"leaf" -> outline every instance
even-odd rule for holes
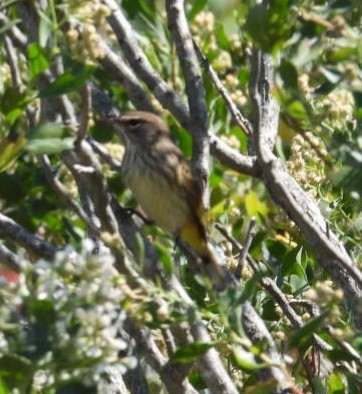
[[[298,348],[307,341],[308,341],[311,336],[318,331],[318,330],[323,323],[328,313],[327,311],[309,321],[292,336],[289,342],[289,347],[292,348]]]
[[[258,4],[250,8],[249,12],[246,19],[245,26],[246,30],[252,38],[259,46],[262,49],[270,53],[272,53],[281,48],[283,44],[291,35],[293,31],[293,19],[290,12],[291,0],[271,0],[266,7],[265,3]]]
[[[9,174],[4,172],[0,174],[0,186],[1,184],[0,193],[0,199],[4,200],[8,204],[12,206],[16,205],[27,193],[27,189],[23,183],[23,179],[14,174]],[[1,155],[0,158],[1,160]]]
[[[256,216],[260,215],[265,216],[267,215],[268,209],[265,203],[261,202],[261,201],[257,195],[252,191],[250,191],[246,194],[245,199],[245,206],[247,213],[248,216]]]
[[[16,133],[15,135],[9,135],[4,138],[0,143],[0,172],[5,170],[13,164],[16,159],[22,152],[26,144],[26,140],[23,134]]]
[[[29,382],[31,376],[32,370],[32,366],[30,362],[27,358],[14,354],[7,354],[0,358],[0,378],[5,384],[11,388],[15,388],[21,392],[26,392],[25,388]]]
[[[34,154],[49,154],[58,153],[63,151],[72,149],[73,147],[74,138],[69,136],[68,130],[63,125],[56,123],[50,122],[39,126],[33,130],[31,134],[28,142],[26,146],[26,150]]]
[[[207,0],[194,0],[192,3],[192,7],[189,13],[188,14],[188,19],[191,20],[204,8],[207,3]]]
[[[295,118],[301,122],[309,123],[309,116],[307,111],[305,107],[301,101],[293,101],[287,106],[287,110],[290,115]]]
[[[172,275],[173,271],[173,260],[170,255],[169,250],[169,249],[165,247],[165,246],[158,242],[155,242],[154,245],[156,247],[159,259],[160,259],[163,267],[165,271],[168,276]]]
[[[29,71],[31,80],[32,80],[47,69],[48,69],[49,65],[49,56],[46,51],[46,50],[40,47],[39,44],[34,42],[28,45],[27,50],[29,63]]]
[[[328,383],[328,389],[327,393],[330,394],[344,394],[345,392],[346,387],[345,386],[343,377],[338,373],[333,373],[329,376]]]
[[[15,87],[11,86],[6,89],[0,101],[0,109],[3,113],[7,122],[13,124],[18,117],[21,116],[24,110],[30,101],[30,99],[26,93],[22,93]]]
[[[194,342],[194,343],[180,347],[170,358],[170,363],[188,363],[193,361],[201,356],[205,353],[216,344],[213,341],[212,343]]]
[[[280,75],[284,83],[287,88],[298,89],[298,73],[295,66],[290,62],[286,60],[283,58],[281,62],[281,64],[279,68]]]
[[[239,346],[234,346],[232,352],[233,360],[238,367],[243,371],[248,373],[252,373],[261,368],[265,367],[266,366],[259,363],[258,363],[254,354],[245,350],[244,349],[243,347]]]
[[[90,67],[85,67],[77,63],[71,71],[68,71],[61,75],[46,88],[39,92],[39,98],[53,97],[68,93],[79,90],[84,84],[90,75],[92,71]]]
[[[301,264],[301,258],[302,248],[294,248],[293,250],[289,251],[281,258],[282,262],[281,272],[283,276],[297,275],[299,278],[303,278],[307,281],[307,277],[304,269],[302,265]]]
[[[219,44],[220,48],[224,49],[225,50],[230,50],[231,47],[230,42],[224,28],[224,25],[220,23],[216,23],[215,31],[214,32],[216,36],[218,44]]]

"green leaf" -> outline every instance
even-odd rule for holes
[[[265,3],[258,4],[249,9],[245,25],[246,30],[252,38],[258,45],[262,49],[268,52],[272,53],[281,48],[284,43],[291,35],[293,30],[293,26],[290,9],[292,1],[290,0],[271,0],[266,7]]]
[[[283,58],[281,62],[281,64],[279,68],[280,75],[284,83],[286,88],[298,89],[298,73],[295,66],[290,62],[286,60]]]
[[[32,366],[30,362],[27,358],[14,354],[8,354],[0,358],[0,378],[5,384],[11,388],[15,388],[21,392],[26,392],[25,388],[28,384],[31,377],[32,370]]]
[[[32,43],[27,46],[29,70],[31,80],[32,80],[47,69],[48,69],[49,65],[49,56],[44,48],[41,48],[38,43]]]
[[[84,84],[93,71],[90,67],[85,67],[82,65],[78,64],[70,71],[68,71],[61,75],[46,88],[39,92],[39,97],[42,98],[58,96],[64,94],[79,90]]]
[[[246,351],[243,347],[239,346],[235,346],[232,351],[233,360],[238,367],[243,371],[248,373],[252,373],[261,368],[265,367],[265,365],[258,363],[256,357],[253,353]]]
[[[160,259],[164,269],[167,275],[171,275],[173,271],[173,260],[169,252],[169,249],[165,247],[165,246],[158,242],[155,242],[154,245],[156,247],[158,254],[159,259]]]
[[[30,101],[31,100],[25,92],[21,93],[16,87],[10,86],[5,91],[0,101],[0,111],[2,111],[5,118],[8,123],[13,124],[17,118],[23,114],[24,110]]]
[[[344,379],[342,377],[339,373],[333,373],[329,376],[328,383],[328,389],[327,393],[330,394],[344,394],[346,388],[344,383]]]
[[[301,101],[293,101],[287,106],[287,110],[291,116],[302,122],[310,123],[309,122],[309,117],[308,112],[305,107]]]
[[[249,217],[254,216],[258,216],[259,214],[263,216],[266,216],[268,212],[268,208],[265,203],[261,201],[257,195],[257,194],[252,191],[250,191],[246,194],[245,199],[245,208]]]
[[[69,135],[68,129],[66,128],[61,124],[53,122],[49,122],[39,126],[32,130],[32,131],[29,137],[30,140],[38,139],[57,138],[62,138]]]
[[[58,139],[51,139],[37,140],[29,141],[26,146],[26,150],[31,153],[36,154],[52,154],[59,153],[63,151],[72,149],[74,140],[71,136],[62,140]]]
[[[0,172],[5,170],[13,164],[16,159],[22,152],[25,146],[26,142],[24,135],[16,133],[14,134],[10,134],[0,142]]]
[[[289,342],[289,347],[292,348],[298,348],[307,341],[308,341],[313,334],[316,333],[323,323],[328,313],[327,311],[312,319],[303,326],[303,327],[296,331],[296,332],[291,338]]]
[[[282,262],[281,272],[283,276],[296,275],[301,278],[304,278],[307,282],[307,279],[305,271],[302,265],[301,264],[301,258],[302,248],[294,248],[293,250],[289,251],[281,258]]]
[[[62,125],[57,123],[50,122],[45,124],[41,125],[32,131],[28,142],[26,146],[26,150],[34,154],[47,154],[58,153],[63,151],[72,149],[73,147],[74,138],[69,136],[68,129]]]
[[[216,23],[215,31],[214,32],[217,39],[217,41],[220,47],[221,48],[225,50],[230,50],[231,45],[227,35],[224,28],[224,25],[220,23]]]
[[[0,394],[8,394],[12,391],[10,389],[6,384],[0,376]]]
[[[191,20],[204,8],[207,3],[207,0],[194,0],[192,3],[192,7],[189,13],[188,14],[188,19]]]
[[[176,351],[170,358],[170,363],[188,363],[193,361],[201,356],[205,353],[211,348],[214,347],[215,343],[210,343],[196,342],[191,344],[183,346]]]

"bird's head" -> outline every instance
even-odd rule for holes
[[[108,121],[113,127],[117,135],[128,145],[142,145],[149,144],[151,145],[159,140],[160,138],[165,137],[170,138],[170,134],[169,130],[161,118],[154,114],[142,111],[132,111],[126,113],[121,116],[110,119]]]

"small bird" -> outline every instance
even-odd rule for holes
[[[206,271],[217,288],[224,288],[229,282],[207,238],[206,227],[206,213],[202,203],[202,192],[191,165],[173,141],[170,131],[161,118],[152,113],[140,111],[131,111],[110,120],[117,134],[125,144],[125,152],[122,163],[121,170],[126,184],[147,216],[152,221],[167,233],[187,243],[200,258]]]

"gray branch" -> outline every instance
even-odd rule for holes
[[[305,192],[289,174],[281,162],[274,154],[272,150],[274,137],[277,129],[279,110],[277,103],[270,94],[269,90],[273,80],[271,60],[259,51],[255,50],[251,59],[253,74],[250,86],[252,101],[253,99],[254,127],[253,144],[262,173],[262,177],[271,195],[277,204],[281,206],[295,222],[301,230],[306,238],[316,259],[330,274],[333,279],[344,291],[348,304],[355,313],[355,320],[358,326],[362,327],[362,316],[357,308],[358,301],[362,295],[362,273],[351,260],[342,244],[330,229],[315,202],[311,200]]]
[[[190,125],[189,129],[193,137],[193,150],[192,163],[202,187],[203,193],[203,201],[205,206],[209,205],[208,177],[209,175],[208,161],[209,157],[209,140],[208,135],[207,112],[205,97],[205,92],[196,54],[194,48],[192,39],[185,13],[183,0],[171,0],[166,2],[166,9],[168,17],[168,23],[172,34],[178,57],[180,61],[185,80],[185,84],[190,116]]]
[[[54,246],[48,243],[39,237],[30,232],[18,224],[10,218],[0,213],[0,236],[10,240],[16,244],[21,246],[28,252],[38,258],[43,258],[47,260],[52,261],[54,258],[58,249]]]
[[[276,382],[276,389],[272,392],[281,394],[290,391],[286,391],[293,389],[293,392],[297,393],[301,392],[295,385],[294,381],[285,367],[283,367],[283,362],[274,342],[264,323],[254,309],[248,300],[243,306],[242,311],[242,321],[243,327],[247,335],[252,342],[255,343],[266,342],[266,349],[263,350],[269,357],[273,364],[256,372],[260,379],[266,381],[271,379]]]
[[[18,257],[15,253],[11,252],[0,240],[0,264],[1,264],[9,269],[18,273],[21,271],[21,266],[20,266]]]

